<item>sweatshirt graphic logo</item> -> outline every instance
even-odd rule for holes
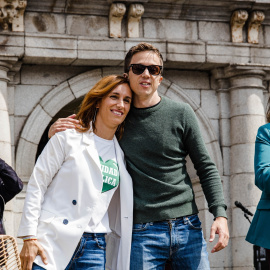
[[[103,175],[103,184],[102,193],[105,192],[106,192],[118,186],[119,182],[119,172],[118,165],[115,161],[111,160],[107,160],[106,162],[103,161],[101,157],[99,157],[101,166],[101,170]]]

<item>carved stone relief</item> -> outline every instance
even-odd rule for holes
[[[243,42],[243,27],[245,23],[248,18],[248,12],[244,10],[237,10],[233,12],[231,19],[231,30],[232,42],[235,43],[239,43]]]
[[[0,0],[0,25],[3,30],[8,30],[11,28],[12,31],[24,32],[24,14],[27,3],[27,1],[25,0]]]
[[[128,37],[139,37],[139,23],[142,16],[144,12],[144,6],[141,4],[131,4],[129,8],[128,17]]]
[[[121,25],[123,17],[126,11],[126,7],[124,4],[120,3],[113,3],[110,8],[109,23],[109,31],[110,37],[121,37]]]
[[[250,17],[248,25],[248,43],[252,43],[255,44],[259,43],[259,29],[261,25],[262,22],[264,21],[265,17],[264,13],[261,11],[253,11],[250,16]]]

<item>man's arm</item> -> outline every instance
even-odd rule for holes
[[[185,145],[199,177],[202,188],[205,196],[208,203],[209,211],[215,216],[215,220],[211,228],[210,238],[209,241],[211,242],[215,239],[215,234],[219,234],[219,239],[217,243],[212,250],[212,252],[216,252],[221,250],[227,246],[229,238],[229,234],[227,222],[226,207],[224,200],[222,185],[218,170],[217,170],[216,166],[211,159],[206,148],[198,123],[196,116],[192,109],[189,106],[186,111],[185,118],[185,129],[184,133]]]
[[[71,115],[66,118],[59,118],[50,128],[48,133],[48,137],[50,138],[57,133],[64,130],[74,128],[79,124],[79,120],[75,120],[76,114],[72,114],[74,115]]]

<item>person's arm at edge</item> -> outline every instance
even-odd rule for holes
[[[8,165],[5,161],[0,158],[0,177],[3,182],[3,183],[0,187],[0,194],[4,199],[5,203],[9,201],[10,200],[23,189],[23,184],[21,180],[11,166]]]
[[[270,192],[270,135],[269,124],[261,126],[258,130],[258,133],[256,137],[255,148],[254,162],[255,178],[255,184],[261,191],[266,192]]]

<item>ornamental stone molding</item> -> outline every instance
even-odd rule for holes
[[[259,30],[261,25],[265,18],[265,16],[263,12],[261,11],[253,11],[250,16],[249,22],[248,25],[248,43],[257,44],[259,43]]]
[[[237,10],[233,12],[231,19],[231,32],[232,42],[235,43],[239,43],[243,42],[243,27],[248,18],[248,12],[245,10]]]
[[[126,11],[126,7],[124,4],[120,3],[113,3],[110,8],[109,21],[109,33],[110,37],[117,37],[117,38],[121,37],[121,25],[123,17]]]
[[[133,3],[146,3],[150,0],[136,0],[138,1],[130,0],[121,0],[122,3],[128,3],[126,4]],[[108,0],[106,1],[110,4],[115,2],[119,2],[119,0],[118,1],[116,0]]]
[[[134,38],[139,37],[139,23],[142,16],[144,12],[144,6],[141,4],[132,4],[129,6],[128,19],[128,36],[129,38],[134,37]]]
[[[25,0],[0,0],[0,25],[3,30],[9,30],[10,26],[12,31],[23,32],[24,30],[24,14],[27,3],[27,1]]]

